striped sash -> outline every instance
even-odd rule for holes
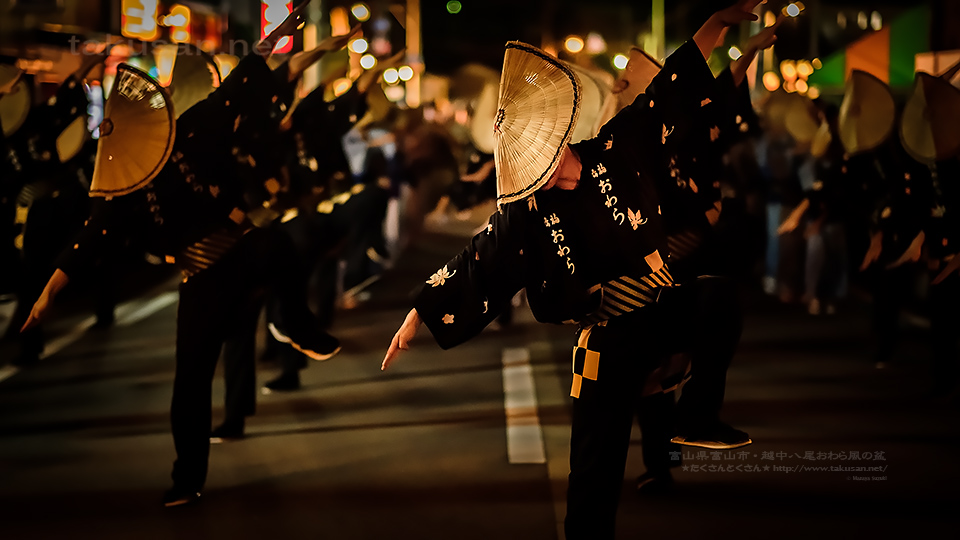
[[[601,285],[602,293],[602,299],[601,304],[597,311],[579,323],[582,328],[604,320],[608,320],[656,302],[662,288],[673,286],[674,280],[665,264],[659,270],[646,276],[635,279],[628,276],[622,276],[609,281]]]
[[[671,259],[675,261],[681,260],[686,258],[696,250],[702,242],[702,235],[695,231],[688,231],[672,235],[668,235],[667,240],[667,244],[671,254]]]

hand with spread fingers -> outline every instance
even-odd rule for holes
[[[304,51],[294,54],[289,61],[289,79],[291,82],[297,79],[312,65],[319,61],[326,53],[339,50],[346,46],[350,39],[358,33],[361,29],[361,25],[356,25],[346,34],[328,37],[322,41],[314,48],[308,51]]]
[[[409,345],[415,336],[422,322],[416,309],[412,309],[408,314],[405,320],[395,335],[384,358],[381,366],[381,370],[386,370],[398,356],[402,350],[409,350]]]
[[[23,332],[40,324],[45,317],[53,303],[55,296],[68,284],[69,280],[68,276],[61,270],[57,269],[51,277],[38,299],[35,303],[28,318],[22,327],[20,331]]]
[[[358,24],[350,29],[348,33],[340,35],[327,37],[318,44],[316,48],[328,51],[336,51],[341,49],[346,46],[353,37],[361,31],[362,25]]]
[[[872,264],[878,260],[882,250],[882,239],[883,237],[882,232],[875,232],[871,237],[869,247],[860,266],[860,271],[864,271]]]
[[[374,69],[366,70],[358,79],[356,84],[360,93],[365,93],[369,88],[378,78],[382,72],[390,68],[400,65],[406,57],[405,49],[386,59],[379,61]]]
[[[745,21],[754,21],[759,18],[753,12],[756,7],[761,4],[766,2],[766,0],[742,0],[731,6],[714,14],[727,26],[732,26]]]
[[[779,27],[786,18],[782,15],[776,19],[774,24],[765,28],[758,33],[749,38],[746,45],[747,49],[754,52],[766,49],[774,45],[777,39],[776,32]]]
[[[723,35],[726,28],[747,21],[754,21],[759,18],[752,12],[764,0],[742,0],[734,5],[714,13],[700,28],[696,33],[693,38],[705,59],[709,58]]]
[[[301,4],[296,7],[270,34],[254,46],[254,51],[258,56],[266,57],[271,54],[279,40],[283,37],[292,35],[305,23],[305,10],[311,0],[304,0]]]

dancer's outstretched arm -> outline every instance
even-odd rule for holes
[[[755,21],[758,17],[751,12],[765,0],[742,0],[734,5],[713,14],[696,33],[693,38],[703,55],[704,59],[708,58],[720,40],[726,28],[744,21]]]

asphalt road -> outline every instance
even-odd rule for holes
[[[160,505],[174,455],[167,417],[174,370],[175,281],[165,282],[121,306],[115,328],[83,331],[86,314],[74,313],[52,324],[58,350],[30,369],[0,374],[0,537],[7,539],[65,538],[496,539],[552,540],[560,537],[568,454],[571,327],[537,325],[523,309],[512,327],[487,330],[471,343],[444,353],[424,329],[411,349],[387,373],[378,370],[385,348],[410,306],[409,293],[464,244],[463,236],[428,234],[371,288],[371,300],[339,315],[333,331],[343,342],[343,353],[328,362],[311,364],[303,373],[302,391],[258,396],[258,413],[248,421],[246,440],[212,447],[210,475],[200,504],[167,510]],[[746,289],[747,318],[741,349],[729,374],[725,420],[750,433],[756,443],[737,453],[685,453],[674,494],[654,498],[637,496],[632,480],[643,471],[639,432],[634,432],[618,523],[619,538],[913,538],[933,534],[956,535],[960,444],[959,406],[927,398],[927,353],[924,329],[905,324],[905,340],[891,368],[877,371],[871,362],[867,309],[853,302],[834,316],[812,317]],[[214,422],[223,417],[223,382],[219,374],[214,386]],[[259,383],[275,376],[276,366],[258,364]]]

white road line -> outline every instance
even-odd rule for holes
[[[10,365],[0,368],[0,383],[7,379],[19,372],[19,368]]]
[[[138,299],[119,304],[116,308],[117,317],[115,325],[119,327],[129,326],[145,319],[165,308],[177,302],[179,297],[177,291],[166,291],[146,300]],[[81,338],[96,322],[96,316],[89,316],[81,321],[66,333],[48,341],[40,355],[40,359],[44,359],[54,355]],[[15,366],[7,366],[0,369],[0,382],[4,381],[20,371]]]
[[[543,435],[539,419],[535,388],[530,361],[529,348],[505,348],[502,353],[504,397],[504,406],[506,417],[506,426],[508,458],[510,464],[546,464]]]
[[[81,338],[87,330],[95,324],[96,320],[96,316],[90,316],[83,320],[64,335],[59,336],[45,343],[44,349],[38,358],[43,359],[50,357]]]
[[[145,319],[178,301],[179,295],[177,291],[169,291],[160,294],[144,302],[130,302],[123,311],[123,313],[118,315],[116,322],[116,326],[129,326]],[[122,310],[119,306],[118,312]]]

